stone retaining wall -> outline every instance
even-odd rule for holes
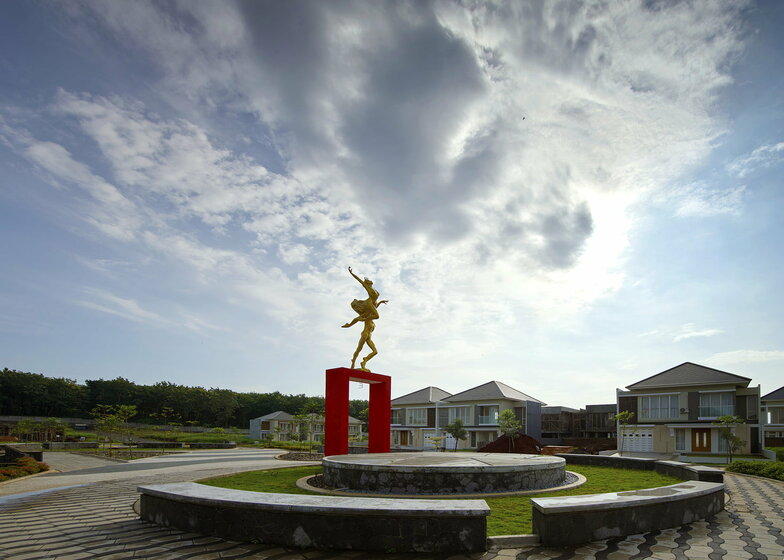
[[[363,550],[388,553],[395,552],[466,553],[485,551],[486,545],[486,518],[491,511],[484,500],[401,500],[378,498],[355,498],[263,493],[218,488],[192,483],[176,483],[139,487],[141,518],[160,525],[217,537],[306,548]]]
[[[615,537],[619,537],[676,527],[709,517],[724,509],[724,484],[696,481],[689,481],[674,485],[657,488],[625,492],[550,498],[532,498],[534,532],[538,534],[544,546],[567,546]]]
[[[566,453],[555,455],[564,459],[567,464],[588,465],[639,470],[651,470],[686,480],[694,480],[719,483],[723,482],[723,471],[712,467],[697,465],[675,461],[646,458],[581,454],[570,454]]]

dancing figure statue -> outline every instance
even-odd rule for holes
[[[355,369],[355,365],[358,355],[365,344],[372,350],[369,354],[362,359],[359,369],[363,371],[370,371],[366,366],[367,362],[378,353],[375,345],[372,339],[372,334],[375,328],[374,321],[379,318],[378,305],[388,303],[388,300],[378,300],[380,293],[373,288],[373,282],[367,278],[361,279],[353,272],[351,267],[347,267],[349,272],[365,289],[368,295],[368,299],[362,300],[355,299],[351,303],[351,307],[358,315],[351,321],[341,326],[347,328],[352,326],[358,322],[363,322],[364,326],[359,341],[358,345],[353,355],[350,368]]]

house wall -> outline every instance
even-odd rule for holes
[[[762,402],[762,416],[760,420],[763,429],[764,445],[767,447],[780,447],[784,446],[784,399],[770,399]]]
[[[653,453],[676,453],[675,429],[685,429],[686,452],[691,452],[691,430],[696,428],[711,429],[711,453],[724,454],[719,449],[720,434],[717,426],[713,424],[716,416],[703,416],[700,407],[700,395],[708,393],[732,392],[733,414],[742,417],[746,423],[735,426],[734,432],[745,442],[739,453],[744,454],[760,452],[759,420],[760,416],[759,387],[739,387],[727,384],[702,387],[666,387],[617,392],[618,411],[628,410],[635,413],[631,426],[642,426],[653,430]],[[676,413],[661,419],[643,406],[642,397],[649,396],[673,396],[677,398]]]
[[[512,410],[523,425],[525,433],[538,439],[541,435],[541,407],[538,403],[530,401],[523,403],[506,399],[495,399],[437,403],[417,403],[398,406],[393,405],[391,418],[400,422],[391,424],[391,446],[402,445],[400,431],[408,431],[406,447],[421,449],[429,448],[426,439],[429,435],[449,437],[444,428],[455,419],[455,410],[460,410],[459,417],[464,418],[464,426],[469,434],[467,439],[458,442],[458,449],[481,447],[495,440],[500,434],[494,414],[491,421],[483,417],[483,407],[497,407],[498,415],[504,410]],[[443,441],[452,449],[455,442],[451,439]],[[421,418],[421,423],[415,424],[411,422],[415,418]],[[424,410],[424,412],[412,413],[413,410]],[[531,434],[529,430],[533,430],[536,435]]]

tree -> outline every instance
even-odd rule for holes
[[[518,435],[519,430],[522,428],[522,423],[518,421],[513,410],[509,409],[504,409],[499,415],[498,421],[499,429],[509,440],[509,452],[511,453],[514,448],[514,440]]]
[[[636,413],[629,411],[622,411],[612,417],[615,420],[620,424],[621,428],[618,434],[620,441],[619,449],[621,457],[623,454],[623,449],[624,435],[626,428],[632,421]]]
[[[129,419],[135,415],[137,410],[135,405],[113,405],[99,404],[90,412],[96,420],[96,431],[99,435],[103,434],[104,446],[106,448],[107,439],[109,444],[111,443],[112,433],[119,432],[125,436],[127,441],[130,437],[130,430],[127,423]],[[109,453],[111,456],[111,445],[109,446]]]
[[[746,422],[741,417],[732,415],[725,415],[717,418],[713,423],[720,426],[719,430],[721,438],[726,442],[727,454],[727,464],[731,463],[733,454],[741,449],[747,442],[743,440],[732,431],[737,424],[742,424]]]
[[[445,427],[445,431],[451,435],[455,440],[455,447],[454,449],[456,452],[459,440],[464,440],[467,438],[468,434],[467,430],[463,427],[463,422],[460,418],[456,418],[453,422]]]

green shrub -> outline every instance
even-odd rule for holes
[[[29,457],[23,457],[16,460],[14,465],[0,468],[0,482],[44,471],[49,470],[49,466],[44,463],[40,463]]]
[[[784,462],[780,461],[768,462],[735,461],[726,467],[727,471],[764,477],[776,480],[784,481]]]

